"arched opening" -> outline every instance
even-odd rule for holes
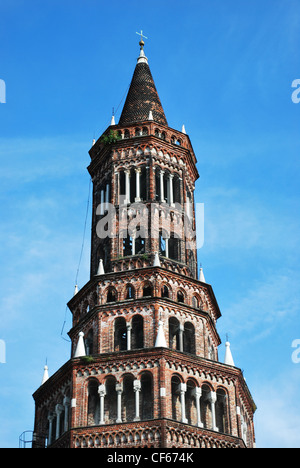
[[[177,294],[177,302],[182,303],[186,302],[185,301],[184,293],[182,291],[178,291]]]
[[[209,386],[205,384],[202,387],[202,394],[200,400],[201,420],[205,429],[213,429],[213,424],[211,408],[211,400],[210,396],[211,394],[211,390]]]
[[[116,384],[116,380],[114,377],[110,376],[106,379],[105,383],[105,387],[104,410],[104,418],[105,424],[111,424],[116,422],[117,416],[117,399]]]
[[[165,285],[163,286],[162,287],[161,292],[161,296],[164,298],[169,298],[169,288]]]
[[[145,420],[148,419],[152,419],[153,417],[153,383],[152,374],[148,372],[146,372],[142,374],[141,379],[141,394],[140,403],[141,407],[140,411],[141,419]]]
[[[189,322],[184,323],[183,342],[183,351],[188,353],[195,354],[195,329],[193,324]]]
[[[126,286],[125,299],[129,300],[127,299],[134,299],[135,292],[133,286],[130,284],[129,284]]]
[[[143,317],[140,315],[135,315],[132,319],[131,341],[131,349],[139,349],[144,347],[144,336],[143,321]]]
[[[170,237],[168,241],[169,253],[169,258],[176,261],[181,261],[181,239],[177,238],[174,233],[171,233]]]
[[[93,329],[89,330],[89,331],[85,340],[86,354],[88,355],[92,355],[94,352],[94,344]]]
[[[127,350],[127,332],[126,321],[124,317],[119,317],[115,320],[114,343],[114,351],[122,351]]]
[[[171,317],[169,320],[169,348],[180,351],[180,326],[179,322],[175,317]]]
[[[182,417],[182,412],[180,394],[180,386],[181,382],[178,376],[173,376],[171,380],[171,384],[172,402],[172,419],[177,421],[181,421]]]
[[[216,396],[217,394],[216,407],[216,424],[219,431],[225,433],[229,433],[228,415],[227,398],[228,398],[226,393],[225,390],[221,389],[217,389]]]
[[[123,382],[122,403],[122,421],[125,422],[133,421],[135,416],[135,396],[133,383],[135,378],[131,375],[126,375],[124,378]]]
[[[149,282],[148,282],[144,285],[143,290],[143,297],[150,297],[152,296],[153,288],[151,283]]]
[[[190,380],[189,379],[187,383],[186,400],[185,398],[186,406],[186,416],[188,423],[188,424],[197,426],[197,416],[196,397],[195,393],[196,389],[196,385],[194,381]]]
[[[88,402],[87,421],[87,425],[90,426],[98,425],[99,423],[100,399],[99,401],[98,388],[99,384],[98,381],[94,380],[90,380],[88,386]]]
[[[106,301],[107,303],[116,302],[117,298],[117,293],[115,289],[116,288],[111,287],[109,289],[108,287],[107,295],[107,299]]]

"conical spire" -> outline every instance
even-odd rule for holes
[[[144,52],[144,41],[140,40],[140,53],[127,96],[119,122],[120,125],[132,124],[149,120],[149,113],[153,120],[162,124],[167,125],[167,121],[154,82],[148,63],[148,60]]]
[[[226,340],[225,347],[225,354],[224,363],[228,365],[235,366],[231,351],[230,347],[230,343],[227,341]]]

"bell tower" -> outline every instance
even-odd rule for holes
[[[187,448],[216,447],[253,447],[255,442],[253,420],[255,405],[240,369],[235,367],[228,342],[224,364],[218,360],[218,347],[221,342],[215,325],[221,314],[211,286],[205,280],[202,267],[198,276],[194,192],[198,174],[193,148],[184,127],[179,131],[169,127],[149,66],[141,38],[140,52],[119,122],[113,117],[110,125],[89,151],[91,161],[88,169],[93,185],[90,279],[67,304],[74,319],[69,335],[72,342],[70,360],[52,376],[44,376],[42,384],[33,395],[36,407],[33,446],[77,448],[125,448],[152,447],[156,448],[179,447]]]

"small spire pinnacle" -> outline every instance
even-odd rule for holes
[[[158,331],[155,344],[155,347],[166,347],[167,349],[167,344],[164,332],[163,323],[160,319],[159,324]]]
[[[47,360],[46,361],[46,365],[44,367],[44,372],[41,384],[42,385],[49,379],[49,375],[48,371]]]
[[[78,292],[78,286],[76,283],[74,291],[74,297]]]
[[[200,271],[200,277],[199,279],[200,281],[205,283],[206,282],[205,279],[202,266],[201,264]]]
[[[97,276],[100,275],[106,274],[105,273],[103,264],[103,260],[101,258],[99,261],[99,264],[97,272]]]
[[[231,351],[230,346],[230,342],[228,340],[228,333],[226,337],[227,340],[225,344],[225,354],[224,363],[228,365],[235,366]]]
[[[159,267],[161,266],[158,252],[155,252],[155,255],[153,264],[154,268],[155,266],[159,266]]]
[[[84,333],[82,332],[80,332],[78,341],[74,356],[75,358],[80,357],[86,356],[86,353],[84,339]]]

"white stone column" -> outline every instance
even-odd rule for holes
[[[173,206],[174,204],[173,187],[173,179],[174,175],[173,174],[169,174],[169,198],[170,206]]]
[[[199,427],[203,427],[203,423],[201,421],[201,416],[200,403],[200,399],[202,395],[202,389],[198,387],[195,387],[194,390],[193,390],[196,402],[197,420],[197,426]]]
[[[161,202],[165,202],[164,195],[164,171],[161,170],[160,173],[160,200]]]
[[[130,172],[129,170],[125,170],[125,203],[130,203]]]
[[[100,384],[98,388],[98,392],[100,399],[100,409],[99,420],[99,424],[102,425],[105,423],[104,418],[104,400],[106,393],[105,385],[104,384]]]
[[[47,445],[50,446],[52,443],[52,437],[53,425],[54,415],[55,414],[51,413],[48,415],[49,427],[48,437],[48,441]]]
[[[181,323],[179,326],[179,349],[182,353],[183,351],[183,337],[184,327]]]
[[[181,421],[182,423],[186,423],[188,422],[186,417],[185,400],[185,394],[187,389],[187,385],[185,383],[181,383],[180,382],[179,387],[181,402]]]
[[[216,425],[216,413],[215,404],[217,399],[216,392],[210,392],[210,394],[208,398],[210,403],[211,403],[212,424],[212,430],[217,431],[218,431],[218,429]]]
[[[117,400],[117,418],[116,423],[122,423],[122,396],[123,388],[122,383],[118,383],[116,384]]]
[[[140,168],[136,168],[135,170],[136,176],[136,193],[135,202],[139,202],[141,201],[140,194],[140,182],[141,170]]]
[[[139,404],[140,400],[139,397],[141,389],[141,381],[139,380],[134,380],[133,384],[133,388],[135,393],[135,416],[134,421],[139,421],[140,419],[140,411]]]
[[[68,431],[69,427],[69,412],[70,402],[70,398],[66,397],[64,397],[63,403],[65,411],[64,424],[64,430],[65,432]]]
[[[128,323],[126,326],[127,330],[127,350],[131,350],[131,324]]]
[[[63,410],[63,406],[59,404],[58,403],[55,407],[56,419],[56,439],[58,439],[60,435],[60,416]]]

